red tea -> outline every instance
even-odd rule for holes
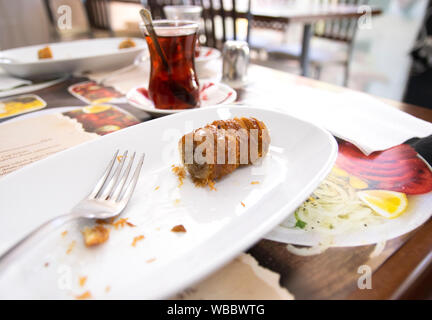
[[[192,33],[187,34],[183,31],[171,26],[171,31],[163,30],[163,25],[159,30],[156,22],[155,29],[158,36],[158,41],[168,65],[165,65],[153,41],[149,35],[146,35],[146,40],[149,48],[151,61],[151,68],[149,84],[149,96],[153,101],[156,108],[163,109],[189,109],[199,107],[200,103],[199,98],[199,85],[195,69],[194,60],[196,40],[197,38],[196,29],[192,29]]]

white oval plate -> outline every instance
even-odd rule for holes
[[[137,38],[133,38],[136,44],[135,48],[118,49],[118,44],[126,38],[101,38],[97,39],[79,40],[66,42],[54,43],[23,47],[5,50],[0,52],[0,57],[10,58],[18,62],[7,63],[0,61],[0,67],[10,74],[19,77],[26,78],[45,77],[58,74],[66,74],[75,72],[108,70],[122,67],[133,63],[136,56],[143,50],[147,50],[147,46],[144,39]],[[53,53],[53,59],[38,59],[37,51],[47,45],[50,46]]]
[[[212,81],[201,81],[200,90],[201,107],[206,107],[233,103],[236,99],[237,95],[235,90],[224,84]],[[141,88],[147,91],[147,89],[143,86],[139,86],[130,90],[126,96],[129,104],[135,107],[145,111],[153,115],[164,115],[182,112],[192,110],[190,109],[168,110],[155,108],[153,101],[137,90]]]
[[[137,227],[111,231],[110,238],[104,245],[90,249],[83,246],[81,233],[84,224],[74,223],[68,224],[39,242],[0,276],[0,298],[73,298],[88,290],[94,298],[159,298],[168,297],[197,281],[224,264],[264,236],[304,201],[330,171],[337,155],[337,144],[332,135],[319,127],[282,113],[241,106],[223,106],[193,110],[150,121],[130,127],[83,144],[29,165],[0,179],[0,249],[1,253],[46,220],[65,213],[90,192],[116,148],[146,152],[146,158],[136,190],[123,215]],[[218,119],[228,119],[237,116],[253,116],[265,122],[269,128],[272,140],[269,153],[260,166],[244,166],[215,184],[217,191],[196,187],[187,177],[182,187],[178,188],[178,180],[171,171],[171,165],[179,160],[177,148],[178,139],[185,133]],[[171,227],[183,224],[187,231],[183,234],[170,233]],[[136,235],[144,235],[145,239],[137,243],[136,247],[130,246]],[[85,287],[80,287],[78,279],[83,276],[88,276]],[[77,242],[70,254],[65,253],[73,240]],[[69,231],[65,237],[60,236],[63,230]],[[252,185],[251,181],[260,181]]]

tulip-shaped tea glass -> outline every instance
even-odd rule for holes
[[[198,24],[192,21],[170,20],[154,20],[153,25],[161,51],[150,35],[145,25],[141,23],[140,27],[144,35],[149,48],[151,67],[148,91],[150,97],[153,101],[156,108],[163,109],[188,109],[195,108],[200,106],[199,93],[199,85],[195,69],[194,56],[198,27]]]

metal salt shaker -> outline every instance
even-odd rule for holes
[[[225,42],[223,49],[223,64],[222,81],[235,88],[243,86],[247,80],[247,70],[249,62],[249,47],[246,41],[238,41],[230,40]]]

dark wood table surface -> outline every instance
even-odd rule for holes
[[[255,244],[248,250],[258,261],[261,265],[281,274],[280,284],[290,291],[298,299],[380,299],[403,298],[432,298],[432,219],[424,225],[408,234],[387,242],[384,252],[376,258],[369,257],[375,246],[368,246],[337,248],[331,248],[319,255],[306,257],[302,257],[291,254],[286,249],[286,244],[267,240],[262,240]],[[279,104],[290,99],[284,95],[284,87],[296,85],[301,85],[319,89],[340,92],[348,89],[256,65],[251,65],[249,69],[249,77],[251,81],[246,87],[238,90],[238,102],[252,104],[261,97],[264,92],[279,92],[279,94],[268,94],[268,104]],[[67,93],[67,87],[73,83],[83,81],[87,78],[71,78],[65,82],[34,92],[42,97],[48,104],[47,108],[52,108],[66,106],[82,106],[86,104]],[[393,101],[382,99],[386,102],[401,110],[432,123],[432,110]],[[373,271],[371,290],[358,290],[357,281],[360,275],[357,271],[359,266],[364,264],[369,265]],[[144,112],[125,104],[115,104],[130,112],[143,121],[149,120],[150,116]]]

